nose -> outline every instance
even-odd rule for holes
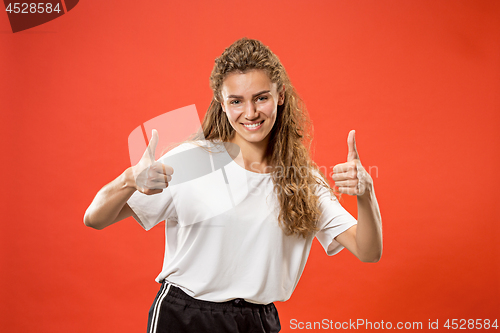
[[[244,113],[245,119],[249,120],[250,121],[254,120],[258,118],[258,113],[256,105],[252,102],[248,102],[247,104],[246,102]]]

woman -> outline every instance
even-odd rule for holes
[[[147,332],[278,332],[281,326],[273,301],[287,301],[297,284],[307,259],[313,238],[317,237],[329,256],[345,247],[363,262],[377,262],[382,254],[381,220],[371,178],[360,163],[355,144],[353,130],[348,135],[348,161],[335,166],[332,175],[339,192],[358,196],[358,222],[343,209],[309,155],[305,145],[309,143],[306,112],[278,58],[259,41],[243,38],[232,44],[216,61],[210,78],[213,99],[203,121],[202,132],[195,139],[172,150],[157,161],[153,157],[159,135],[154,131],[148,148],[139,162],[100,190],[85,214],[85,224],[99,230],[132,215],[146,230],[166,219],[166,245],[163,269],[156,281],[163,283],[150,310]],[[197,198],[215,197],[214,206],[223,205],[219,188],[205,186],[182,191],[171,188],[165,190],[174,176],[172,167],[163,162],[171,156],[196,146],[215,147],[232,143],[240,148],[233,161],[224,167],[224,177],[233,199],[231,208],[221,208],[216,215],[204,216],[204,210],[194,217],[192,212],[201,209],[190,203]]]

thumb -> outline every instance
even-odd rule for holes
[[[349,133],[347,141],[348,147],[348,153],[347,160],[348,162],[353,160],[355,159],[359,159],[359,157],[356,146],[355,135],[355,130],[351,130]]]
[[[155,153],[156,149],[159,139],[158,133],[156,129],[153,129],[152,131],[152,135],[151,140],[150,140],[146,151],[151,160],[153,161],[157,160],[155,158]]]

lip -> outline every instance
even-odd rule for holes
[[[264,120],[259,120],[261,121],[249,122],[245,123],[241,123],[244,128],[249,131],[253,131],[257,130],[261,128],[264,122]],[[260,125],[252,128],[248,128],[247,126],[244,125],[258,124],[256,123],[261,123]]]

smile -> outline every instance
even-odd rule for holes
[[[250,124],[241,124],[247,129],[252,130],[256,130],[256,129],[260,128],[264,121],[264,120],[258,123]]]

